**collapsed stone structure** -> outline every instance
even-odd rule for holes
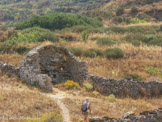
[[[162,118],[162,107],[161,109],[157,109],[152,111],[146,111],[139,114],[141,115],[137,116],[133,113],[131,112],[126,113],[122,118],[116,118],[118,119],[106,117],[94,117],[89,119],[90,122],[161,122]]]
[[[127,96],[135,98],[140,97],[157,97],[162,96],[162,82],[155,81],[147,82],[141,82],[133,81],[121,80],[119,81],[112,79],[105,78],[88,74],[88,67],[86,63],[81,61],[79,61],[71,54],[69,50],[63,47],[56,46],[52,45],[46,45],[44,46],[40,46],[35,48],[29,52],[26,56],[25,60],[21,62],[20,67],[12,66],[14,65],[9,65],[3,62],[0,62],[0,69],[4,73],[13,74],[17,76],[21,80],[26,82],[26,83],[40,87],[43,91],[48,91],[48,92],[52,91],[52,84],[56,84],[59,83],[64,82],[67,80],[73,80],[77,82],[80,82],[84,80],[84,79],[88,79],[93,81],[94,89],[105,95],[108,95],[113,94],[120,97],[125,97]]]
[[[87,66],[85,62],[79,61],[71,54],[69,50],[63,47],[56,46],[52,45],[47,45],[45,46],[40,46],[35,48],[29,52],[26,56],[25,60],[20,63],[20,67],[19,68],[12,65],[8,65],[2,62],[0,64],[0,68],[5,74],[8,70],[8,73],[17,75],[20,79],[20,80],[24,81],[29,84],[39,86],[42,90],[47,91],[52,91],[52,83],[55,84],[59,83],[64,82],[67,80],[81,81],[81,80],[85,79],[87,72]]]

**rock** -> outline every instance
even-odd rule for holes
[[[116,119],[107,117],[97,117],[99,118],[95,117],[89,118],[89,121],[92,122],[162,122],[162,109],[160,108],[158,109],[156,109],[152,111],[149,111],[140,113],[140,114],[139,116],[135,116],[135,114],[131,112],[126,113],[121,119],[119,118]]]

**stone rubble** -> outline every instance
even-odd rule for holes
[[[141,115],[137,116],[133,113],[131,112],[129,112],[125,114],[124,115],[122,118],[116,118],[118,119],[106,117],[95,117],[89,118],[89,122],[162,122],[162,108],[158,108],[160,109],[156,109],[152,111],[146,111],[139,114]]]

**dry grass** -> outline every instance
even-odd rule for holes
[[[0,61],[10,64],[17,65],[17,67],[22,60],[23,60],[24,56],[23,55],[15,54],[0,54]]]
[[[93,100],[90,98],[91,107],[92,113],[90,116],[90,117],[99,116],[108,116],[112,118],[118,118],[123,116],[126,112],[130,112],[131,111],[138,115],[141,112],[145,111],[149,111],[153,109],[161,108],[162,106],[162,99],[140,99],[134,100],[129,98],[123,99],[118,99],[114,102],[109,102],[109,100],[105,97],[102,96],[100,99],[93,99]],[[71,120],[74,122],[83,122],[83,116],[80,109],[81,105],[84,101],[83,99],[75,99],[75,100],[70,98],[66,98],[65,100],[64,98],[64,102],[69,109],[70,111],[71,116]]]
[[[0,73],[0,114],[2,116],[11,118],[30,117],[38,118],[45,114],[46,113],[55,112],[59,114],[60,112],[60,110],[56,103],[52,100],[41,94],[38,89],[34,88],[30,88],[27,86],[21,83],[14,77],[9,77],[5,75],[2,75],[2,73]],[[17,120],[13,120],[14,122],[19,121]],[[0,121],[2,121],[1,119]]]

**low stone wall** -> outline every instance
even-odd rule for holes
[[[89,122],[161,122],[162,118],[162,109],[158,109],[151,111],[146,111],[139,114],[141,115],[137,116],[133,113],[129,112],[125,114],[122,118],[114,119],[116,118],[102,117],[97,117],[89,118]]]
[[[157,97],[162,96],[162,82],[154,81],[148,81],[142,82],[127,80],[117,80],[105,78],[97,76],[89,75],[89,79],[93,81],[94,88],[98,91],[104,95],[108,95],[113,94],[116,96],[121,97],[130,97],[134,98],[145,97]]]
[[[19,67],[17,67],[13,65],[7,64],[3,62],[0,61],[0,69],[2,72],[2,73],[10,75],[14,75],[18,76],[19,72]]]

